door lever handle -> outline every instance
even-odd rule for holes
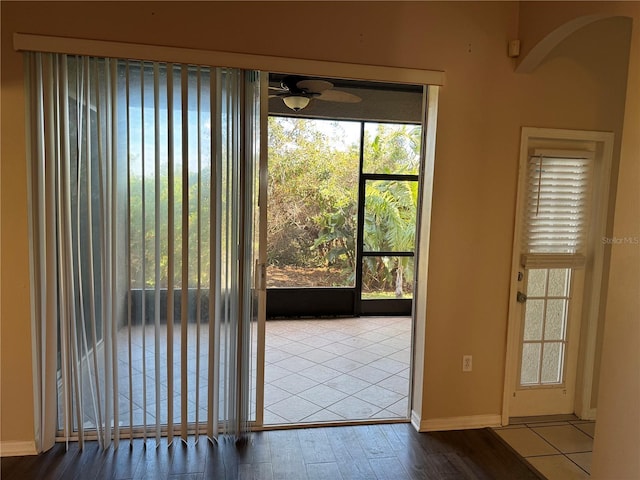
[[[518,291],[517,294],[516,298],[518,303],[525,303],[527,300],[527,295],[523,293]]]

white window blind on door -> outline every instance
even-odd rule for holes
[[[523,251],[532,254],[583,254],[585,249],[588,227],[591,181],[593,166],[592,153],[587,151],[545,151],[537,150],[529,157],[527,176],[527,193],[525,207],[523,238]]]
[[[523,388],[542,386],[562,387],[566,379],[566,363],[568,348],[568,331],[571,294],[574,281],[574,269],[584,267],[589,227],[591,187],[593,171],[593,156],[589,151],[571,150],[545,150],[537,149],[529,156],[526,175],[521,264],[525,268],[524,283],[526,291],[521,342],[521,360],[518,384]]]

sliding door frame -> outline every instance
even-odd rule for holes
[[[413,337],[412,388],[410,395],[411,420],[416,429],[420,429],[421,408],[423,400],[423,371],[426,313],[427,274],[431,216],[431,197],[433,186],[433,168],[435,156],[435,137],[439,87],[445,84],[445,75],[444,71],[396,67],[391,67],[257,55],[154,45],[14,33],[13,42],[15,51],[34,51],[118,58],[135,58],[141,60],[226,67],[265,72],[296,72],[303,75],[420,85],[424,86],[423,104],[422,161],[425,171],[421,173],[423,184],[419,195],[420,215],[417,221],[417,229],[414,292],[412,313],[414,333]],[[262,83],[261,87],[260,178],[259,204],[260,208],[259,255],[254,274],[259,313],[257,329],[259,346],[256,353],[258,360],[257,371],[256,420],[250,424],[255,429],[262,429],[262,415],[264,375],[264,348],[266,295],[265,282],[266,248],[266,147],[267,91],[266,84]],[[36,426],[40,423],[39,400],[34,397],[36,406]],[[37,338],[33,336],[32,340],[35,370],[36,360]]]

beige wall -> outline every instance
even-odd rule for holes
[[[614,219],[613,238],[631,242],[612,246],[609,286],[605,319],[601,371],[592,477],[598,480],[640,478],[640,374],[640,266],[640,173],[640,59],[640,33],[635,31],[632,47],[628,92],[628,107],[626,111],[620,165],[617,201]],[[636,15],[635,21],[640,22],[640,15]]]
[[[24,104],[22,67],[19,56],[13,54],[5,55],[5,49],[11,46],[11,34],[4,26],[5,14],[3,5],[1,36],[2,52],[1,81],[0,180],[1,234],[0,270],[0,441],[26,441],[34,439],[33,415],[33,377],[31,369],[31,350],[29,294],[29,265],[28,246],[24,119]]]
[[[619,172],[618,194],[614,217],[613,236],[618,239],[629,240],[630,244],[616,244],[612,249],[609,283],[602,352],[602,362],[598,403],[599,407],[594,450],[593,478],[604,480],[611,478],[626,479],[640,479],[640,354],[640,261],[640,158],[640,32],[636,29],[640,22],[640,7],[636,7],[634,21],[636,26],[631,45],[627,97]]]
[[[594,24],[562,44],[533,74],[514,74],[515,61],[506,57],[506,42],[518,35],[519,23],[532,31],[526,39],[536,39],[553,27],[542,14],[539,28],[532,28],[523,18],[523,6],[512,2],[407,2],[335,3],[283,5],[206,2],[119,2],[109,5],[88,2],[2,3],[2,185],[2,289],[0,370],[2,374],[0,438],[4,441],[33,439],[26,206],[26,176],[24,144],[24,118],[21,59],[11,48],[12,32],[43,34],[391,66],[445,70],[448,80],[440,92],[429,272],[423,405],[418,410],[423,420],[501,413],[509,283],[520,126],[524,125],[614,131],[620,139],[626,78],[625,35],[616,19]],[[474,355],[474,371],[468,375],[460,372],[462,354]],[[298,17],[308,19],[303,26],[295,26]],[[528,8],[533,18],[538,18],[535,6]]]

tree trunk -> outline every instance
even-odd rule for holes
[[[396,277],[395,294],[397,298],[402,298],[403,296],[403,268],[401,264],[399,262],[396,273]]]

